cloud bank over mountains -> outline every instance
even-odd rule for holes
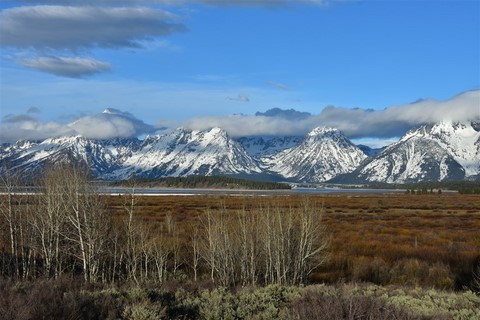
[[[432,99],[420,100],[414,103],[389,107],[382,110],[378,110],[327,106],[317,115],[310,114],[293,110],[286,110],[272,109],[263,113],[259,112],[255,115],[235,115],[224,117],[204,117],[191,119],[185,122],[184,126],[191,129],[203,130],[215,126],[223,128],[233,136],[266,135],[303,135],[317,126],[325,126],[337,128],[342,131],[350,138],[360,138],[367,137],[384,138],[399,137],[411,128],[427,123],[433,123],[445,120],[460,121],[480,119],[480,89],[463,93],[445,101],[440,101]]]
[[[31,111],[26,114],[5,116],[0,123],[0,142],[12,142],[20,140],[41,140],[53,137],[79,135],[89,138],[96,139],[127,138],[155,132],[156,128],[136,118],[130,113],[111,108],[107,108],[102,113],[91,115],[83,116],[68,124],[62,124],[54,121],[44,122],[33,116]]]
[[[275,108],[262,112],[258,112],[254,115],[237,115],[193,118],[182,122],[178,122],[167,119],[160,119],[156,122],[163,125],[168,122],[171,126],[181,126],[194,130],[205,130],[214,127],[221,127],[234,137],[262,135],[272,136],[283,135],[304,135],[312,129],[319,126],[335,127],[342,131],[351,139],[368,138],[389,139],[403,135],[410,129],[426,123],[434,123],[444,120],[457,121],[480,120],[480,89],[460,94],[448,100],[440,101],[431,99],[421,100],[410,104],[394,106],[379,110],[327,106],[317,115],[292,109],[286,110]],[[62,124],[58,122],[42,122],[37,118],[38,110],[30,111],[24,114],[5,116],[0,123],[0,142],[12,142],[22,139],[42,139],[50,137],[65,135],[82,135],[89,138],[104,139],[119,137],[132,137],[155,132],[161,127],[147,124],[130,113],[110,108],[99,114],[83,116],[68,124]]]

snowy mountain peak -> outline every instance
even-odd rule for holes
[[[209,132],[213,134],[219,134],[226,135],[226,131],[218,127],[214,127],[210,129]]]
[[[354,170],[367,156],[338,130],[331,128],[314,128],[299,145],[262,159],[266,165],[271,171],[293,180],[305,182],[322,182],[330,179],[339,174],[346,173]]]
[[[425,125],[417,129],[409,131],[400,141],[404,142],[413,139],[422,139],[432,141],[436,143],[457,161],[465,170],[466,177],[480,174],[480,133],[475,126],[475,122],[469,121],[457,122],[447,121],[443,121],[435,124]]]
[[[317,127],[315,128],[309,132],[307,136],[312,137],[316,136],[329,135],[337,135],[341,134],[339,130],[335,128],[327,127]]]
[[[225,131],[219,128],[214,128],[205,131],[191,130],[183,128],[179,128],[170,132],[157,136],[151,136],[144,140],[141,149],[135,152],[123,163],[121,168],[112,172],[104,177],[108,179],[124,179],[134,175],[144,177],[202,175],[229,174],[246,174],[257,173],[261,171],[257,164],[238,143],[232,140]]]
[[[106,107],[102,113],[105,114],[123,114],[125,113],[117,109],[113,108],[111,108],[107,107],[107,109]]]
[[[475,126],[475,122],[466,121],[462,122],[443,121],[438,123],[425,125],[411,130],[397,142],[389,146],[381,153],[365,162],[352,173],[351,177],[346,177],[352,181],[371,181],[393,183],[407,183],[423,181],[432,181],[474,179],[478,179],[480,172],[480,133]]]
[[[63,145],[68,144],[73,144],[85,141],[87,140],[86,138],[80,135],[74,135],[70,136],[66,136],[54,137],[45,139],[42,143],[46,143],[63,144]]]
[[[475,122],[473,121],[454,122],[450,121],[442,121],[437,123],[424,125],[418,128],[415,128],[407,132],[400,140],[407,140],[413,136],[420,137],[437,137],[439,138],[456,135],[465,138],[469,139],[474,138],[478,135],[478,131],[475,126]]]
[[[221,140],[216,142],[224,141],[230,139],[226,131],[218,127],[214,127],[204,133],[206,139],[219,139]]]

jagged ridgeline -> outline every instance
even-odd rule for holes
[[[187,177],[169,177],[150,179],[142,179],[132,178],[134,179],[116,181],[109,184],[112,186],[130,186],[134,185],[138,187],[161,188],[201,188],[224,189],[238,189],[261,190],[274,190],[291,189],[290,184],[271,182],[250,180],[221,176],[189,176]]]
[[[384,148],[376,150],[353,144],[341,131],[333,128],[315,128],[304,137],[289,136],[281,137],[230,137],[224,129],[216,128],[202,131],[180,128],[163,132],[140,140],[136,138],[101,140],[89,139],[80,136],[51,138],[41,141],[19,141],[13,144],[0,144],[0,162],[26,176],[33,176],[42,171],[46,164],[68,160],[87,163],[94,178],[108,181],[127,180],[133,177],[152,179],[167,177],[210,176],[230,176],[254,180],[312,183],[330,182],[344,184],[374,184],[379,183],[400,184],[436,181],[480,180],[480,121],[451,122],[445,121],[440,123],[425,125],[411,130],[398,141]]]

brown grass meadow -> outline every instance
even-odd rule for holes
[[[330,259],[312,274],[311,281],[332,283],[353,281],[370,282],[382,285],[392,284],[412,286],[431,287],[442,289],[463,289],[471,280],[472,269],[480,256],[480,196],[451,193],[420,195],[394,194],[353,194],[258,196],[201,195],[195,196],[137,196],[136,213],[155,228],[157,232],[166,232],[166,221],[174,222],[181,242],[188,242],[192,225],[207,211],[246,209],[272,204],[293,208],[303,205],[305,198],[323,208],[323,218],[331,243],[329,251]],[[120,216],[124,214],[125,197],[121,196],[108,196],[107,204],[114,216]]]

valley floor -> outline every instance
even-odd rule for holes
[[[88,281],[72,245],[66,242],[59,262],[64,266],[57,275],[45,275],[45,261],[42,257],[28,256],[36,264],[29,264],[25,258],[13,259],[6,246],[2,247],[0,289],[0,313],[3,319],[329,319],[480,319],[480,195],[449,193],[436,194],[372,193],[332,194],[291,194],[259,196],[249,195],[206,194],[189,196],[99,195],[96,201],[104,204],[104,218],[91,227],[110,227],[101,230],[112,243],[98,260],[105,270]],[[263,246],[263,241],[281,241],[291,227],[307,228],[312,220],[302,220],[305,214],[319,218],[322,236],[318,239],[329,246],[316,254],[320,264],[304,279],[293,283],[287,278],[276,278],[267,273],[268,262],[267,247],[261,247],[262,260],[256,262],[252,275],[256,278],[253,283],[245,275],[248,261],[238,255],[241,239],[228,238],[229,234],[239,236],[238,227],[243,226],[247,236],[246,241],[256,238],[252,245]],[[13,198],[14,209],[34,222],[43,207],[36,195],[18,195]],[[8,244],[8,216],[3,215],[2,243]],[[273,237],[257,224],[262,227],[287,228]],[[231,269],[210,265],[221,261],[232,263]],[[207,248],[209,236],[218,236],[216,246]],[[17,268],[23,260],[30,271],[27,275]],[[219,233],[210,233],[209,226],[219,227]],[[132,228],[130,235],[124,231],[129,227],[129,215]],[[279,220],[271,225],[266,217]],[[196,255],[195,250],[203,250],[203,256]],[[285,218],[290,225],[278,224]],[[209,260],[209,254],[216,254],[215,260]],[[36,238],[32,238],[32,249],[36,244]],[[233,271],[224,278],[222,272]],[[231,241],[222,247],[222,240]],[[286,238],[297,242],[301,238]]]
[[[480,261],[480,195],[462,195],[455,193],[416,195],[398,193],[380,194],[376,193],[366,194],[350,193],[352,194],[326,194],[280,195],[256,197],[238,195],[234,197],[220,194],[184,197],[174,196],[150,196],[138,197],[137,212],[151,225],[157,225],[159,229],[166,219],[173,219],[177,224],[179,235],[208,210],[223,210],[232,211],[259,206],[266,206],[272,202],[280,206],[296,208],[301,207],[305,200],[318,205],[319,209],[323,211],[323,222],[331,242],[328,261],[312,273],[311,281],[333,283],[340,281],[367,281],[382,285],[407,285],[431,287],[442,289],[461,289],[469,284],[472,276],[472,271]],[[109,197],[109,208],[117,215],[123,215],[123,197]]]

